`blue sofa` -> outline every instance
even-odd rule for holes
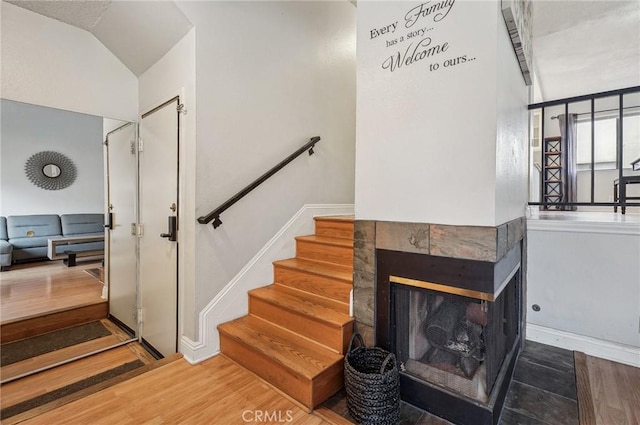
[[[67,214],[60,216],[63,237],[98,236],[104,235],[104,214]],[[78,252],[89,251],[104,250],[104,241],[88,242],[65,245],[65,249]]]
[[[77,214],[49,215],[27,215],[2,217],[0,221],[0,237],[3,242],[1,262],[3,268],[17,262],[47,259],[48,239],[56,238],[104,235],[104,214]],[[65,250],[70,250],[78,252],[104,250],[104,242],[97,242],[78,243],[65,246]],[[8,246],[6,254],[4,246],[5,241]]]
[[[7,222],[5,217],[0,217],[0,269],[5,269],[11,265],[12,257],[13,245],[10,244],[8,240],[7,227]]]

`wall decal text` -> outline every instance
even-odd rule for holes
[[[429,1],[418,4],[407,11],[402,18],[378,27],[369,29],[369,40],[376,42],[384,41],[383,49],[394,47],[394,52],[390,54],[386,53],[381,62],[381,68],[392,73],[403,68],[418,64],[422,64],[428,72],[432,72],[440,69],[449,68],[474,61],[476,59],[473,55],[467,54],[456,55],[452,57],[444,57],[451,48],[451,43],[438,33],[437,26],[450,16],[457,0],[443,0],[439,1]],[[403,27],[406,32],[401,32]]]

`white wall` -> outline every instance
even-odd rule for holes
[[[193,336],[196,328],[195,323],[197,315],[194,304],[195,266],[195,228],[196,224],[195,203],[196,131],[195,52],[196,30],[194,28],[161,59],[140,76],[139,89],[140,115],[179,94],[181,103],[185,105],[186,115],[181,115],[180,164],[181,175],[180,189],[179,256],[179,287],[181,335]]]
[[[2,124],[0,130],[0,215],[56,214],[77,213],[102,213],[104,206],[104,181],[102,136],[103,130],[103,119],[99,117],[2,99],[0,111]],[[62,190],[45,190],[34,185],[28,178],[24,169],[26,161],[34,154],[41,151],[51,151],[58,152],[68,157],[76,165],[77,175],[73,184]]]
[[[356,165],[356,218],[365,219],[474,225],[495,225],[523,214],[526,189],[522,173],[526,173],[526,90],[513,53],[505,44],[505,25],[499,10],[499,2],[453,2],[450,10],[424,16],[414,23],[409,19],[420,6],[420,2],[363,2],[358,4],[358,87]],[[448,45],[447,50],[392,70],[387,66],[392,58],[412,53],[420,42],[429,47]],[[389,26],[392,32],[378,36],[376,31]],[[406,38],[415,31],[425,29],[417,38]],[[522,192],[512,196],[513,190]]]
[[[496,154],[496,224],[504,223],[518,217],[523,216],[528,200],[528,179],[529,113],[527,109],[529,95],[529,91],[524,82],[510,38],[508,31],[502,20],[501,11],[498,11],[498,49],[497,90],[498,94],[497,101],[498,114]]]
[[[103,45],[88,32],[1,1],[1,38],[2,42],[1,61],[1,98],[125,120],[137,120],[137,78]]]
[[[177,4],[196,28],[197,132],[196,216],[205,215],[314,136],[323,137],[312,158],[305,153],[221,216],[223,225],[215,231],[211,225],[199,225],[196,229],[196,264],[195,311],[199,312],[305,203],[353,203],[355,96],[355,9],[351,3],[345,2],[187,2]]]
[[[529,324],[620,345],[634,347],[636,352],[640,354],[640,261],[640,224],[636,218],[634,223],[609,223],[542,220],[528,220],[528,268],[527,319]],[[542,309],[536,312],[531,309],[532,304],[538,304]],[[637,362],[640,366],[640,357],[636,355]]]

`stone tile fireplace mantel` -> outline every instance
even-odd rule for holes
[[[443,262],[447,259],[470,260],[492,263],[497,263],[525,237],[526,220],[524,216],[495,227],[440,225],[441,224],[393,222],[366,220],[356,220],[354,232],[354,313],[358,329],[363,335],[367,344],[373,344],[374,305],[374,293],[376,265],[376,249],[380,249],[430,255],[436,257],[443,257]]]

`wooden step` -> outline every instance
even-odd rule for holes
[[[340,353],[344,353],[352,333],[353,327],[353,318],[346,314],[317,301],[319,297],[299,291],[295,294],[285,290],[280,285],[273,285],[249,291],[249,313],[299,334]]]
[[[315,225],[315,234],[319,236],[326,236],[353,239],[354,229],[354,216],[320,216],[314,217]]]
[[[108,303],[105,301],[97,303],[69,308],[40,315],[34,317],[24,318],[13,321],[4,322],[0,327],[0,341],[2,344],[39,335],[53,331],[106,318],[108,314]]]
[[[286,393],[309,409],[315,407],[342,387],[343,379],[343,357],[303,337],[254,316],[250,315],[218,326],[220,336],[221,352],[239,364]]]
[[[68,394],[51,402],[45,404],[11,417],[2,421],[2,425],[14,425],[56,409],[72,402],[89,396],[146,373],[166,366],[183,358],[182,354],[177,353],[153,362],[129,371],[76,392]],[[135,343],[128,346],[135,351],[144,349]]]
[[[0,402],[1,408],[5,408],[77,382],[107,371],[127,363],[138,360],[136,354],[126,346],[122,346],[82,359],[33,375],[10,382],[2,385],[2,398]]]
[[[274,283],[274,288],[283,293],[296,297],[302,297],[317,305],[345,314],[349,315],[349,303],[340,302],[336,300],[312,293],[277,283]]]
[[[0,367],[0,376],[2,381],[11,380],[15,377],[37,370],[48,367],[69,359],[81,356],[116,345],[121,342],[119,338],[113,335],[103,337],[60,349],[4,366]]]
[[[296,237],[296,257],[310,260],[321,261],[327,263],[337,264],[351,268],[353,267],[353,240],[342,238],[323,236],[310,235],[312,236],[306,236]]]
[[[108,329],[111,333],[110,335],[80,343],[59,349],[7,365],[0,366],[0,381],[13,380],[15,377],[30,373],[34,371],[44,369],[68,360],[76,358],[117,345],[119,343],[130,339],[130,336],[106,318],[100,321],[104,327]],[[143,352],[139,357],[149,353]]]
[[[346,267],[327,263],[296,258],[274,262],[274,279],[275,283],[311,293],[320,296],[338,301],[342,304],[341,312],[349,313],[350,292],[352,288],[352,273],[351,269]]]

